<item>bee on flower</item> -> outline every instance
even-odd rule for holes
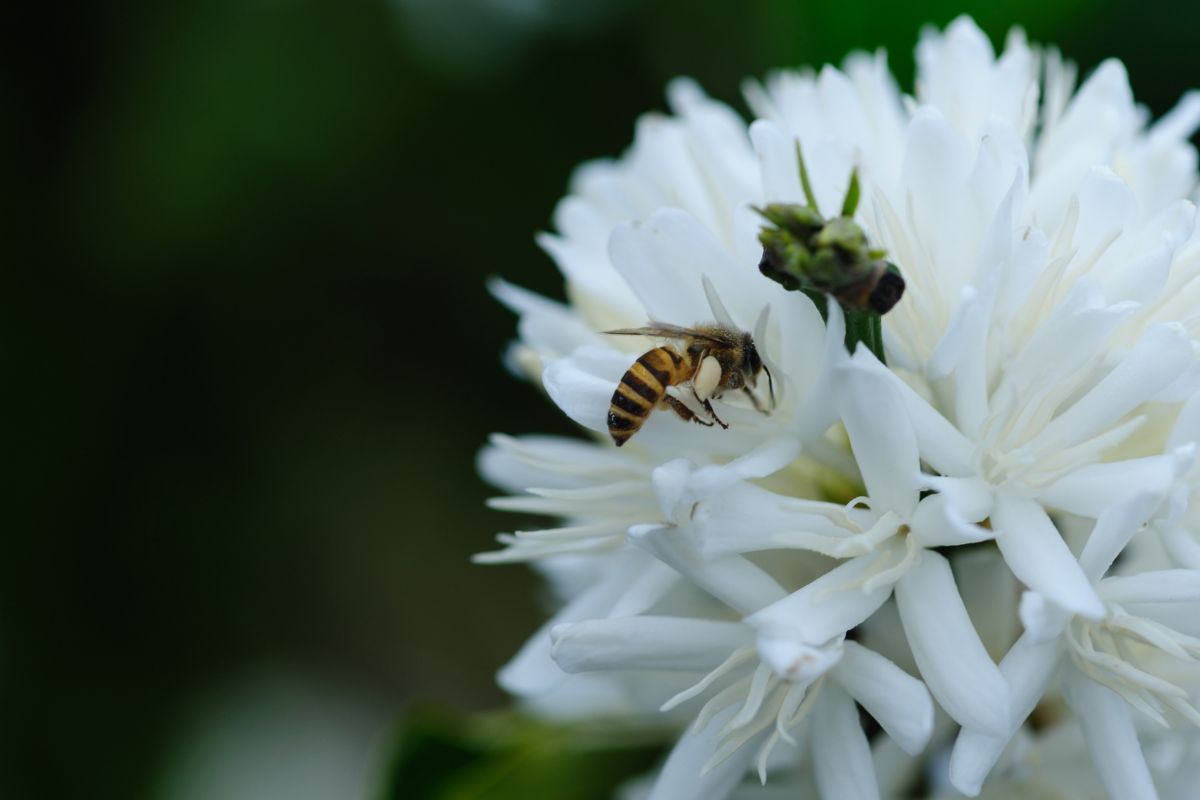
[[[746,87],[749,122],[684,79],[669,85],[670,115],[646,115],[624,157],[581,167],[541,243],[563,274],[570,303],[558,303],[498,281],[492,289],[521,319],[509,361],[585,432],[582,439],[497,437],[479,458],[482,474],[507,493],[495,507],[552,517],[546,528],[500,534],[501,549],[480,561],[534,561],[553,587],[559,609],[500,673],[501,682],[531,711],[552,717],[653,719],[674,727],[676,742],[659,769],[627,788],[630,798],[741,798],[754,781],[823,800],[916,796],[1025,797],[1070,786],[1089,798],[1190,798],[1200,715],[1200,573],[1195,456],[1200,388],[1200,235],[1196,231],[1196,155],[1189,139],[1200,125],[1200,94],[1190,93],[1163,119],[1149,124],[1118,61],[1106,61],[1077,87],[1074,66],[1013,32],[1000,55],[969,18],[920,37],[916,93],[902,96],[881,55],[856,54],[817,73],[781,72]],[[879,724],[864,729],[857,705]]]

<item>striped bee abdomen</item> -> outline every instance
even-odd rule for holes
[[[623,376],[612,398],[607,418],[609,432],[617,446],[621,446],[639,430],[651,412],[665,396],[667,387],[685,381],[690,375],[690,362],[688,358],[667,347],[659,347],[642,354]]]

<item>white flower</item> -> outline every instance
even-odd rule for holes
[[[1154,570],[1130,576],[1101,577],[1162,498],[1140,495],[1110,508],[1101,516],[1081,555],[1081,565],[1105,602],[1106,614],[1099,622],[1073,615],[1034,593],[1027,593],[1021,602],[1021,615],[1026,631],[999,665],[1015,692],[1009,732],[998,736],[963,727],[950,764],[951,781],[960,789],[974,795],[1008,741],[1060,671],[1069,706],[1079,716],[1098,771],[1113,797],[1155,797],[1155,790],[1137,740],[1131,707],[1165,728],[1170,728],[1169,714],[1200,726],[1200,714],[1187,688],[1170,681],[1169,666],[1182,667],[1193,676],[1200,676],[1200,639],[1172,628],[1172,613],[1180,604],[1194,612],[1200,601],[1200,570]]]
[[[870,747],[853,711],[852,700],[861,703],[905,751],[915,755],[923,749],[933,728],[933,708],[926,688],[887,659],[854,642],[838,640],[820,648],[783,642],[756,652],[753,629],[742,623],[671,617],[639,617],[588,621],[556,627],[552,632],[555,660],[568,672],[629,668],[680,671],[711,668],[702,680],[663,703],[666,711],[703,694],[712,694],[699,712],[690,736],[705,736],[707,726],[717,729],[710,748],[697,748],[681,743],[694,767],[661,777],[654,795],[662,798],[692,796],[698,788],[722,780],[728,768],[711,777],[707,774],[740,749],[743,760],[757,752],[758,773],[765,783],[768,757],[781,739],[791,744],[804,737],[813,749],[819,776],[833,784],[874,781],[869,759],[838,770],[838,764],[820,757],[821,752],[866,753]]]
[[[1149,404],[1181,399],[1194,390],[1196,359],[1190,331],[1178,322],[1161,321],[1172,281],[1194,288],[1199,253],[1183,246],[1194,231],[1195,207],[1181,196],[1155,195],[1152,210],[1139,206],[1136,190],[1110,168],[1122,168],[1136,185],[1143,160],[1130,160],[1127,153],[1154,151],[1159,159],[1186,147],[1185,139],[1200,122],[1200,95],[1189,96],[1163,128],[1145,132],[1118,63],[1107,62],[1060,111],[1043,105],[1043,130],[1033,142],[1029,130],[1038,90],[1031,54],[1018,36],[994,65],[988,43],[970,23],[959,20],[941,41],[927,36],[918,51],[924,71],[918,85],[935,102],[914,109],[900,148],[874,150],[839,133],[851,125],[826,120],[819,107],[847,108],[856,89],[824,72],[817,84],[820,106],[799,86],[779,81],[763,93],[765,110],[794,108],[753,124],[771,174],[795,175],[794,156],[785,144],[800,134],[809,154],[825,148],[843,174],[857,157],[864,186],[863,224],[905,270],[906,300],[883,319],[892,374],[917,433],[922,456],[945,480],[939,487],[962,518],[973,523],[988,518],[1001,550],[1018,578],[1082,614],[1102,615],[1101,603],[1080,575],[1045,509],[1054,508],[1095,517],[1111,500],[1107,484],[1097,484],[1086,471],[1145,426]],[[1146,476],[1135,461],[1118,479],[1132,492]],[[977,87],[1010,81],[997,106]],[[1067,131],[1079,129],[1071,143],[1094,156],[1088,163],[1062,144]],[[839,184],[813,170],[817,197]],[[771,199],[800,200],[798,185],[786,185]],[[1196,183],[1191,173],[1171,184],[1188,193]],[[936,68],[955,63],[953,76]]]
[[[1200,124],[1200,94],[1189,94],[1170,114],[1150,126],[1118,62],[1104,62],[1076,91],[1074,66],[1012,33],[1001,56],[966,18],[921,36],[916,95],[901,95],[880,56],[852,55],[841,69],[779,74],[745,89],[756,119],[749,124],[684,80],[668,89],[673,116],[645,116],[625,157],[581,167],[555,215],[556,232],[538,238],[567,278],[567,305],[498,281],[491,289],[521,317],[509,364],[539,384],[566,415],[597,435],[593,441],[496,437],[479,459],[483,475],[509,493],[495,507],[561,519],[553,528],[501,534],[503,548],[480,561],[535,561],[562,607],[501,673],[500,682],[539,714],[662,714],[685,730],[646,794],[653,798],[742,796],[749,768],[798,797],[871,798],[907,791],[923,773],[939,798],[965,792],[1000,798],[1061,786],[1059,779],[1086,769],[1092,786],[1117,798],[1152,797],[1186,785],[1200,690],[1200,401],[1200,234],[1195,223],[1196,153],[1187,140]],[[883,318],[884,352],[844,348],[847,319],[835,301],[824,318],[804,293],[786,291],[759,275],[761,205],[805,202],[796,145],[802,148],[819,212],[832,216],[854,170],[863,190],[854,220],[905,276],[905,297]],[[605,436],[608,404],[622,375],[648,343],[598,332],[642,325],[648,319],[684,326],[716,320],[751,331],[775,378],[779,404],[766,416],[732,394],[716,401],[728,429],[699,427],[660,411],[618,452]],[[1032,711],[1079,719],[1083,737],[1073,744],[1023,725]],[[889,736],[869,740],[854,710],[864,706]]]

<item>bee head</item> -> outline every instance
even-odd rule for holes
[[[763,370],[763,363],[751,338],[747,334],[744,349],[745,357],[743,370],[751,386],[756,385],[756,381],[758,374]]]
[[[755,347],[754,341],[747,332],[742,342],[742,371],[746,379],[746,384],[753,386],[758,385],[758,373],[762,373],[762,356],[758,355],[758,348]]]

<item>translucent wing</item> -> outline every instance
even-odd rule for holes
[[[710,329],[702,330],[653,321],[646,326],[638,328],[618,329],[603,332],[607,334],[620,335],[638,335],[662,338],[677,339],[697,339],[722,344],[729,344],[728,338],[721,335],[721,332]]]

